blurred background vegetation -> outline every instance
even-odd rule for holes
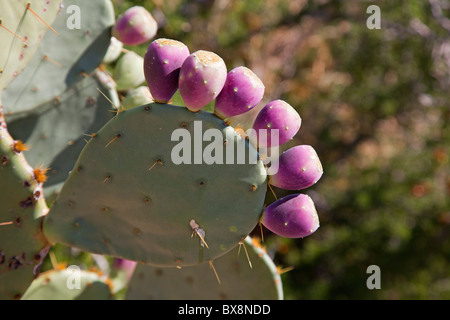
[[[314,199],[322,226],[312,235],[303,239],[283,239],[265,230],[265,244],[279,266],[294,268],[282,275],[286,299],[450,299],[450,124],[450,0],[372,1],[350,0],[194,0],[113,0],[118,15],[133,5],[145,6],[153,14],[160,27],[157,36],[176,39],[186,43],[192,52],[200,49],[213,51],[223,57],[229,70],[240,65],[248,66],[262,79],[266,87],[265,97],[259,108],[271,100],[283,99],[296,108],[304,121],[299,133],[283,150],[298,144],[311,144],[317,151],[324,167],[324,175],[316,185],[304,191]],[[381,290],[368,290],[366,268],[377,264],[381,270]],[[381,29],[367,29],[366,22],[370,15],[365,12],[372,3],[381,8]],[[144,56],[146,45],[131,49]],[[289,193],[275,188],[275,194],[279,198]],[[267,203],[274,201],[274,197],[268,193]]]

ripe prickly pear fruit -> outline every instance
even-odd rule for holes
[[[222,58],[216,54],[209,51],[199,50],[188,56],[181,67],[179,79],[179,88],[181,96],[187,108],[191,111],[195,112],[200,110],[217,97],[221,91],[225,83],[227,75],[227,68]]]
[[[277,162],[278,168],[277,172],[271,176],[271,185],[288,190],[299,190],[310,187],[320,179],[323,173],[323,168],[316,152],[310,145],[298,145],[282,153]]]
[[[263,98],[265,87],[263,83],[253,71],[245,67],[241,66],[232,70],[228,73],[224,87],[216,99],[214,111],[220,118],[226,118],[238,115],[247,112],[256,106],[261,100]]]
[[[262,219],[262,224],[271,231],[280,236],[288,238],[301,238],[312,234],[319,228],[319,220],[313,200],[308,195],[302,194],[295,194],[293,195],[289,195],[276,201],[265,208]]]
[[[130,51],[120,57],[114,69],[113,77],[116,82],[116,89],[119,91],[124,91],[135,88],[145,81],[143,69],[143,58],[134,52]]]
[[[169,101],[175,93],[178,88],[178,80],[181,66],[190,53],[188,47],[180,41],[162,38],[154,41],[148,46],[144,59],[144,72],[147,83],[151,93],[156,102],[165,103]]]
[[[283,144],[292,139],[299,130],[301,125],[301,118],[294,108],[284,101],[282,100],[274,100],[266,105],[257,116],[253,125],[253,129],[256,131],[258,146],[263,147],[274,147]],[[273,130],[278,130],[278,145],[276,141],[272,141],[272,137],[274,132]],[[267,139],[265,136],[267,133]]]
[[[153,17],[144,7],[138,6],[134,6],[125,11],[118,19],[112,31],[112,35],[122,42],[127,45],[138,45],[150,40],[156,35],[158,27],[156,20]]]

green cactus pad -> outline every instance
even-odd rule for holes
[[[283,299],[283,292],[281,279],[273,262],[261,247],[253,245],[251,238],[247,237],[244,241],[248,254],[248,260],[243,248],[236,248],[225,255],[215,260],[213,264],[221,283],[219,284],[213,271],[208,264],[183,268],[158,268],[141,264],[137,266],[128,288],[126,299],[131,300],[147,300],[151,299],[162,300],[210,300],[279,300]],[[251,261],[251,268],[247,260]]]
[[[8,123],[9,130],[16,139],[20,139],[31,146],[26,155],[28,161],[32,166],[43,165],[52,168],[48,173],[48,180],[45,184],[44,189],[47,199],[53,196],[53,192],[59,192],[70,171],[76,162],[81,151],[89,138],[86,134],[91,134],[96,132],[108,121],[114,116],[113,107],[103,94],[116,103],[118,102],[117,92],[107,84],[101,82],[107,76],[104,72],[96,71],[90,76],[81,80],[66,90],[57,98],[53,99],[40,107],[40,111],[26,117]]]
[[[4,92],[3,101],[7,115],[7,122],[25,116],[39,108],[56,97],[59,98],[64,92],[68,88],[98,67],[107,51],[111,37],[111,28],[114,23],[114,10],[110,0],[81,1],[75,0],[65,0],[63,9],[52,25],[59,35],[49,31],[42,40],[36,53],[29,62],[25,71],[18,75],[16,79],[12,82]],[[77,25],[77,18],[81,22]]]
[[[30,284],[37,273],[39,266],[49,250],[49,245],[42,232],[42,218],[48,211],[42,191],[42,185],[37,182],[33,170],[26,161],[22,152],[16,151],[17,145],[8,132],[0,109],[0,234],[0,300],[20,298]]]
[[[78,269],[73,269],[71,267],[61,270],[53,270],[42,273],[32,283],[21,299],[23,300],[108,300],[112,298],[112,293],[102,276],[97,273]]]
[[[36,51],[42,38],[49,28],[36,17],[27,8],[28,3],[31,9],[48,24],[52,23],[56,17],[62,0],[16,0],[14,1],[0,1],[0,19],[3,27],[0,27],[0,41],[2,45],[0,52],[0,93],[25,67]],[[11,33],[15,33],[18,37],[15,36]]]
[[[263,207],[267,184],[267,175],[261,160],[252,163],[247,159],[244,164],[174,164],[171,153],[180,142],[170,140],[175,129],[183,129],[195,139],[209,128],[216,128],[222,134],[220,142],[224,158],[227,153],[225,149],[233,146],[237,149],[238,141],[243,141],[247,156],[257,154],[253,146],[236,134],[233,128],[214,115],[203,111],[195,113],[190,112],[186,108],[162,104],[150,104],[121,112],[104,126],[87,144],[44,223],[44,232],[51,242],[61,242],[90,252],[104,254],[159,266],[183,266],[194,265],[215,259],[235,247],[258,223]],[[196,232],[195,228],[202,232],[206,246]],[[209,144],[204,141],[205,151]],[[197,134],[199,124],[203,127]],[[222,141],[226,133],[227,140]]]

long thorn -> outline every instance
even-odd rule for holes
[[[85,136],[92,137],[90,138],[94,138],[98,135],[95,133],[93,134],[82,134]]]
[[[196,229],[195,231],[200,238],[201,240],[208,249],[209,249],[209,247],[202,236],[201,235]]]
[[[26,40],[25,40],[9,29],[2,24],[2,20],[0,18],[0,27],[4,28],[5,30],[13,35],[17,38],[21,40],[22,42],[26,43]]]
[[[28,3],[26,9],[28,10],[37,18],[42,22],[49,28],[57,35],[59,36],[59,33],[55,30],[46,22],[36,13],[31,9],[31,3]]]
[[[163,164],[163,163],[159,158],[156,162],[155,160],[155,163],[148,169],[149,171],[153,169],[153,167],[157,164]]]
[[[269,182],[268,184],[269,188],[274,196],[276,201],[277,200],[278,200],[276,195]]]
[[[277,268],[277,273],[280,275],[293,270],[295,268],[292,266],[284,268],[278,267]]]
[[[112,106],[113,106],[118,110],[117,113],[119,113],[123,111],[124,111],[124,107],[122,106],[120,106],[120,108],[115,105],[102,91],[98,88],[97,89],[104,97],[106,99],[110,102]]]
[[[8,222],[0,223],[0,226],[2,226],[14,224],[14,221],[12,221]]]
[[[258,223],[259,224],[261,236],[261,242],[264,242],[264,237],[262,223],[260,219]]]
[[[212,260],[210,260],[209,263],[210,266],[212,270],[213,270],[217,280],[219,284],[220,286],[221,284],[221,282],[219,277],[214,266],[212,262]]]
[[[248,252],[246,248],[245,244],[242,240],[240,243],[239,241],[239,249],[240,251],[240,247],[243,246],[248,262],[251,269],[252,269],[252,264],[248,254]]]
[[[112,140],[108,142],[106,146],[104,147],[105,149],[116,140],[120,137],[121,137],[121,134],[119,134],[115,136]]]
[[[52,63],[61,68],[62,68],[62,65],[54,60],[49,58],[47,55],[44,55],[43,59],[48,61]]]

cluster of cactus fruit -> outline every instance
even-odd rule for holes
[[[292,194],[265,206],[267,187],[274,186],[288,190],[302,190],[315,184],[322,177],[322,166],[314,149],[307,145],[294,146],[274,159],[273,150],[291,140],[301,128],[301,117],[286,101],[274,100],[263,107],[247,130],[234,123],[235,117],[254,109],[263,99],[265,86],[256,74],[242,65],[228,72],[224,60],[213,52],[202,50],[192,52],[180,41],[162,38],[152,41],[157,32],[157,23],[146,9],[138,6],[128,9],[116,22],[110,0],[87,2],[38,0],[25,2],[20,0],[13,4],[0,4],[1,25],[11,24],[4,36],[11,45],[8,55],[0,56],[1,77],[2,101],[0,113],[0,299],[110,298],[116,290],[112,281],[86,271],[80,272],[82,287],[76,295],[67,284],[68,270],[52,270],[39,275],[39,267],[52,245],[57,243],[132,263],[134,274],[129,280],[127,299],[281,299],[283,295],[279,272],[264,250],[248,236],[258,224],[283,237],[298,238],[310,235],[320,226],[313,200],[307,194]],[[29,9],[47,26],[55,19],[53,26],[61,35],[46,34],[33,58],[22,55],[28,50],[25,36],[30,40],[36,29],[28,36],[26,27]],[[73,4],[81,6],[81,11],[94,17],[93,22],[77,33],[57,25],[64,24],[63,8]],[[79,41],[79,56],[62,59],[63,41]],[[144,58],[122,47],[150,42]],[[3,16],[6,6],[14,6],[16,15],[7,20]],[[52,74],[63,80],[51,90],[41,89],[53,86]],[[170,104],[177,91],[184,106]],[[46,84],[35,75],[49,69]],[[15,57],[19,61],[16,72],[8,71]],[[205,106],[212,104],[213,112],[205,112]],[[111,77],[104,64],[113,68]],[[27,160],[37,166],[32,169]]]

